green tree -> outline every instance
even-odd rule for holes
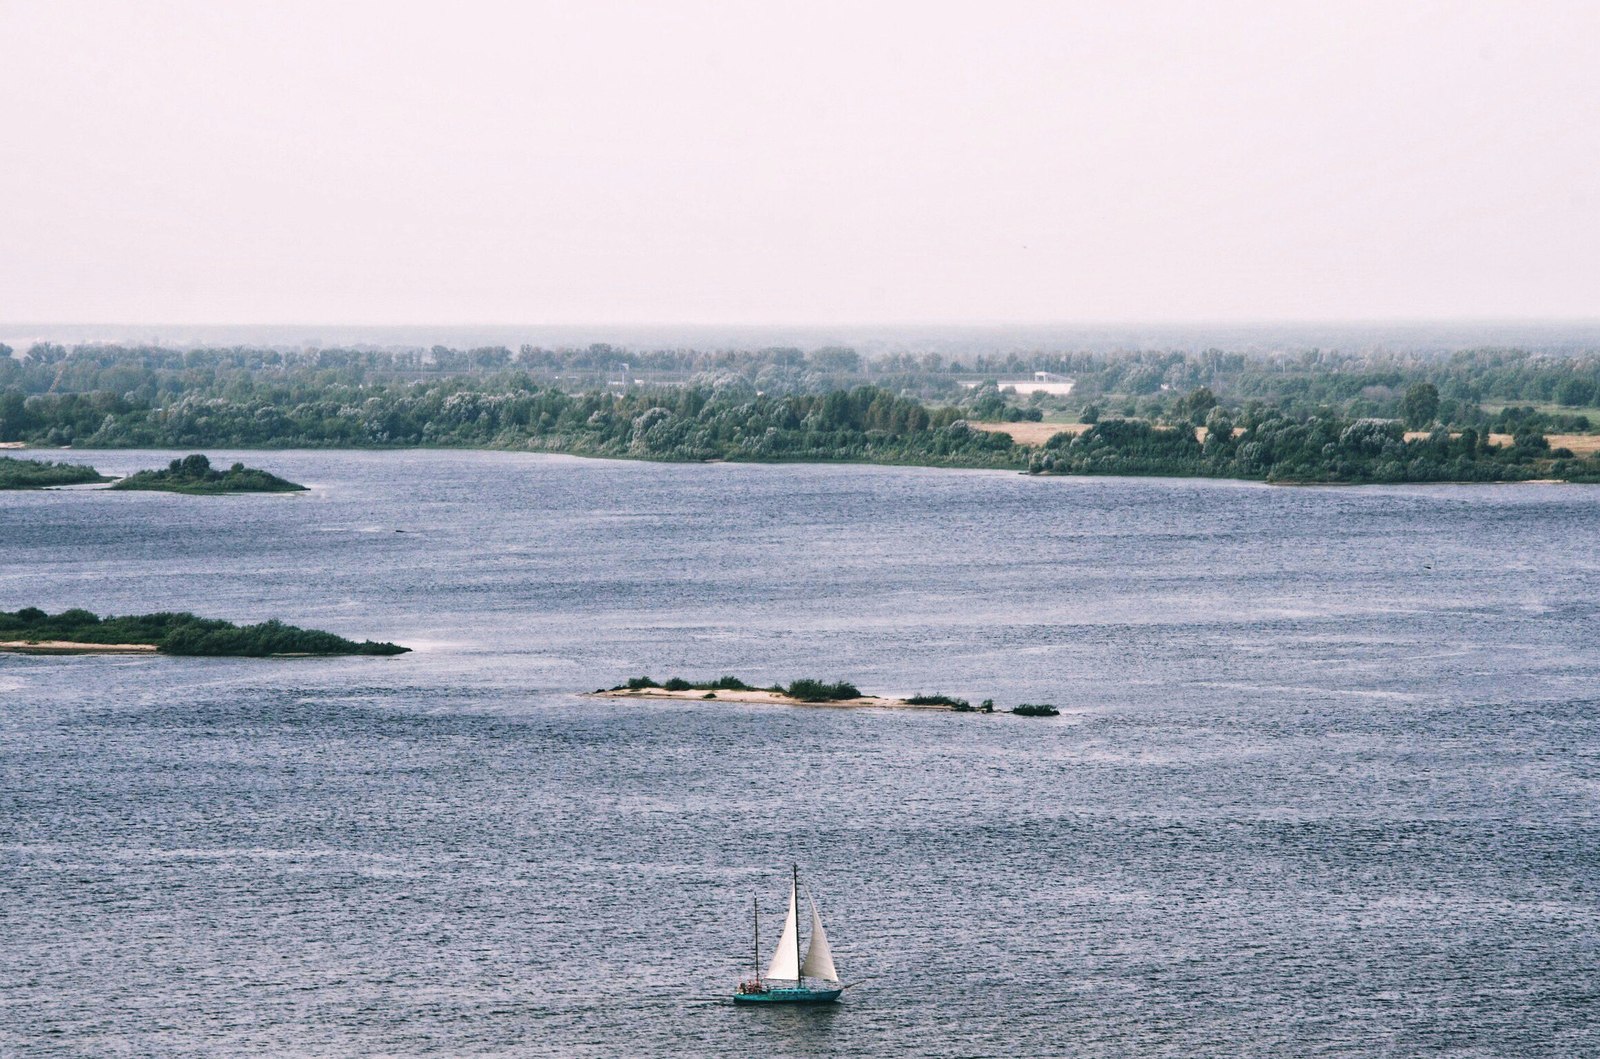
[[[1402,402],[1402,415],[1407,425],[1413,429],[1421,429],[1433,422],[1438,412],[1440,399],[1438,390],[1432,383],[1420,382],[1414,384],[1407,389]]]
[[[1564,406],[1588,406],[1594,400],[1596,392],[1595,384],[1589,380],[1580,378],[1568,378],[1560,383],[1555,392],[1556,402]]]
[[[1207,387],[1201,387],[1191,392],[1184,400],[1183,404],[1187,415],[1191,423],[1197,426],[1205,423],[1208,413],[1217,406],[1218,402],[1212,390]]]

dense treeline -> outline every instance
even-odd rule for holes
[[[0,490],[13,489],[30,489],[64,485],[105,482],[111,480],[100,474],[92,467],[84,465],[37,460],[0,457]]]
[[[1600,403],[1600,354],[1559,356],[1486,348],[1443,354],[1302,350],[1252,355],[1214,349],[1196,353],[1150,350],[1113,353],[1034,351],[960,357],[900,352],[868,360],[852,349],[640,350],[598,344],[572,349],[486,347],[460,350],[437,346],[427,350],[203,348],[182,351],[154,346],[40,345],[15,358],[0,346],[0,439],[62,444],[66,434],[92,434],[107,417],[190,399],[289,405],[315,400],[318,394],[357,405],[374,389],[386,391],[398,384],[454,382],[461,388],[494,394],[527,385],[577,392],[633,383],[700,386],[720,393],[817,394],[866,384],[926,401],[960,405],[972,419],[1024,419],[1039,409],[1078,410],[1086,401],[1125,416],[1169,419],[1182,396],[1204,387],[1230,408],[1256,400],[1294,416],[1332,412],[1348,418],[1400,418],[1406,392],[1425,383],[1439,395],[1438,420],[1455,429],[1501,430],[1494,419],[1505,405],[1521,406],[1520,417],[1551,416],[1529,424],[1545,431],[1590,429],[1587,418]],[[1071,398],[1038,394],[1026,400],[969,387],[973,381],[1023,378],[1033,371],[1049,371],[1077,383]]]
[[[1547,439],[1536,433],[1518,434],[1510,446],[1489,444],[1487,436],[1470,429],[1455,434],[1439,428],[1422,437],[1407,439],[1403,424],[1389,420],[1310,417],[1298,420],[1273,410],[1254,408],[1237,423],[1218,409],[1212,412],[1203,435],[1190,426],[1162,427],[1144,421],[1115,419],[1099,422],[1079,435],[1058,434],[1029,456],[1030,473],[1200,476],[1257,479],[1278,482],[1340,482],[1512,481],[1549,478],[1600,482],[1600,459],[1577,459],[1567,450],[1551,450]]]
[[[326,632],[299,628],[273,620],[254,625],[238,626],[223,620],[201,618],[189,613],[164,612],[138,616],[100,617],[84,609],[70,609],[54,616],[32,606],[13,612],[0,612],[0,641],[33,642],[66,641],[77,643],[153,645],[164,654],[263,657],[277,655],[396,655],[410,650],[394,644],[370,641],[356,642]]]
[[[691,387],[665,387],[573,394],[517,376],[492,380],[504,388],[493,388],[465,379],[375,385],[358,390],[343,385],[286,387],[279,400],[259,391],[243,398],[185,396],[161,407],[133,403],[86,412],[96,395],[46,395],[29,399],[23,418],[22,439],[90,447],[489,446],[604,456],[684,460],[863,460],[970,466],[1023,466],[1008,437],[967,429],[957,408],[933,408],[875,387],[778,397]]]

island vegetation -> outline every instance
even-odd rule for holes
[[[623,350],[612,347],[383,351],[159,348],[38,344],[19,357],[0,347],[0,441],[96,447],[472,446],[657,460],[850,461],[1025,470],[1037,474],[1151,474],[1243,478],[1275,482],[1600,481],[1600,353],[1493,349],[1399,352],[1299,350],[1254,354],[1217,350],[1098,352],[1052,351],[970,356],[897,352],[867,358],[850,349]],[[1071,383],[1026,393],[1006,381],[1036,372]]]
[[[110,488],[126,490],[156,490],[198,495],[212,495],[234,493],[269,493],[305,491],[306,487],[261,470],[248,467],[237,461],[225,472],[214,469],[205,455],[193,454],[181,459],[173,459],[166,469],[140,471],[116,482]]]
[[[35,489],[66,485],[106,482],[112,480],[98,473],[93,467],[79,464],[7,457],[0,457],[0,490],[17,489]]]
[[[150,648],[166,654],[259,657],[293,655],[398,655],[411,649],[385,642],[352,641],[328,632],[304,629],[274,620],[243,626],[182,612],[160,612],[151,614],[101,617],[84,609],[69,609],[53,616],[38,608],[30,607],[12,612],[0,612],[0,646],[14,650],[25,650],[31,645],[47,644],[69,649],[74,645],[127,646]]]

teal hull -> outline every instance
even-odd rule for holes
[[[817,1004],[835,1002],[843,992],[842,987],[833,989],[788,988],[773,988],[761,993],[735,993],[732,998],[736,1004]]]

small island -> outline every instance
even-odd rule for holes
[[[162,653],[175,655],[259,657],[362,655],[399,655],[411,649],[388,642],[352,641],[327,632],[303,629],[274,620],[244,627],[222,620],[201,618],[189,613],[170,612],[102,618],[84,609],[70,609],[53,616],[38,608],[30,607],[13,612],[0,612],[0,651],[37,654]]]
[[[609,689],[600,689],[592,694],[599,697],[691,700],[706,699],[743,703],[845,708],[917,709],[961,712],[973,710],[964,701],[941,695],[920,695],[902,698],[864,694],[854,684],[847,681],[828,682],[809,678],[795,680],[787,685],[754,686],[735,676],[724,676],[714,681],[696,683],[677,676],[659,683],[646,675]]]
[[[8,457],[0,457],[0,490],[15,489],[38,489],[59,486],[108,482],[112,479],[99,473],[95,468],[87,465]]]
[[[827,682],[814,679],[798,679],[787,685],[756,686],[730,674],[711,681],[696,682],[678,676],[659,682],[647,676],[634,677],[615,687],[598,689],[591,696],[609,698],[680,700],[713,700],[737,703],[848,708],[904,709],[989,714],[997,713],[993,699],[985,699],[975,705],[968,700],[939,693],[894,697],[863,694],[855,684],[847,681]],[[1061,711],[1053,705],[1023,703],[1006,712],[1023,717],[1058,717]]]
[[[110,488],[121,490],[155,490],[200,495],[212,495],[236,493],[273,493],[305,491],[306,487],[258,469],[248,468],[237,462],[226,472],[213,469],[208,458],[200,453],[171,461],[166,469],[140,471],[113,484]]]

